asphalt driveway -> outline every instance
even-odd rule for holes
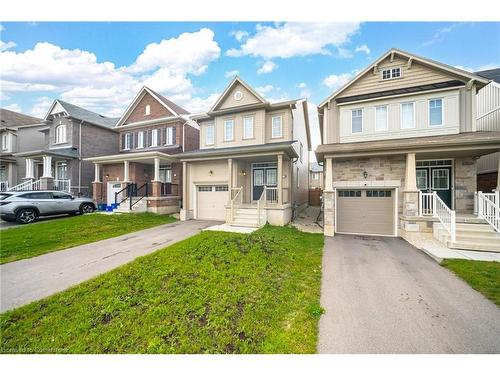
[[[500,309],[461,280],[402,239],[396,238],[337,235],[325,239],[321,302],[326,311],[320,321],[318,352],[323,353],[500,353]]]
[[[163,225],[92,243],[46,254],[36,257],[17,261],[0,265],[1,312],[17,307],[48,296],[82,282],[131,261],[137,257],[147,254],[175,243],[198,233],[203,229],[214,224],[214,222],[190,220]]]

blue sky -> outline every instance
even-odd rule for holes
[[[500,23],[417,23],[413,22],[351,23],[264,23],[233,22],[103,23],[19,23],[1,22],[0,65],[2,69],[1,106],[33,115],[43,116],[54,98],[60,98],[106,115],[119,116],[142,85],[147,84],[191,111],[198,112],[208,109],[236,72],[271,101],[302,97],[306,97],[315,105],[392,46],[468,70],[486,69],[500,66]]]

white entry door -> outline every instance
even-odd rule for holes
[[[108,183],[107,194],[107,204],[108,206],[115,203],[115,193],[119,192],[122,188],[122,184],[119,182],[110,182]],[[121,201],[122,197],[122,193],[120,193],[117,198],[117,202],[119,203]]]

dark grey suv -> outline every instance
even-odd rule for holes
[[[59,191],[8,191],[6,192],[0,192],[0,218],[6,221],[16,221],[22,224],[27,224],[36,221],[39,216],[46,216],[64,214],[72,214],[79,213],[83,214],[93,212],[96,208],[94,202],[89,198],[76,198],[70,194]]]

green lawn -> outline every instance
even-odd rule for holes
[[[442,265],[449,269],[468,283],[473,288],[480,292],[486,297],[500,307],[500,262],[493,262],[477,261],[453,259],[443,261]]]
[[[267,226],[249,235],[220,232],[204,232],[144,257],[59,294],[0,315],[1,343],[0,350],[4,353],[24,352],[99,353],[315,353],[319,321],[322,310],[319,304],[323,235],[302,233],[294,228]]]
[[[0,264],[6,263],[22,259],[29,258],[50,252],[105,239],[175,221],[172,216],[147,213],[106,215],[96,213],[51,220],[41,223],[29,224],[0,231]]]

